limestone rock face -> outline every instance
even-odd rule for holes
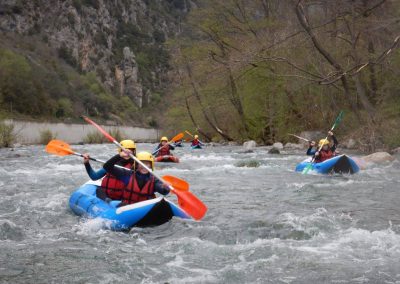
[[[191,1],[163,1],[131,0],[127,1],[101,0],[82,1],[78,0],[27,1],[13,0],[0,0],[0,31],[11,35],[15,34],[19,37],[27,37],[28,40],[42,41],[54,51],[55,55],[65,60],[67,64],[83,72],[94,72],[107,90],[116,95],[129,96],[141,108],[151,97],[151,91],[157,92],[165,87],[168,68],[165,64],[159,63],[163,59],[155,59],[156,63],[150,62],[151,56],[161,56],[166,52],[162,44],[170,37],[177,35],[181,32],[181,23],[176,19],[184,16],[196,5]],[[138,66],[134,52],[140,51],[143,66]],[[145,76],[145,83],[140,79]]]
[[[123,50],[124,57],[120,64],[116,68],[115,72],[117,81],[119,87],[120,95],[125,96],[130,96],[139,108],[143,106],[143,90],[141,85],[138,79],[138,66],[136,62],[134,53],[130,49],[129,47],[125,47]]]

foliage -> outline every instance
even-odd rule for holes
[[[269,144],[277,141],[288,142],[288,133],[311,129],[328,129],[340,110],[346,110],[346,122],[337,129],[337,133],[350,133],[359,128],[359,134],[369,136],[370,151],[379,146],[383,140],[388,145],[397,146],[397,134],[389,135],[380,126],[385,121],[394,121],[400,118],[398,78],[400,68],[400,51],[389,47],[399,44],[393,36],[400,24],[389,21],[400,16],[398,3],[389,1],[372,7],[368,1],[326,1],[318,4],[303,0],[294,2],[271,0],[266,7],[264,1],[243,1],[229,0],[221,2],[205,0],[189,16],[189,22],[181,36],[169,43],[173,52],[172,63],[176,76],[172,98],[173,103],[168,112],[168,123],[170,128],[188,127],[186,116],[190,110],[194,120],[194,126],[199,127],[217,142],[221,137],[217,129],[238,140],[252,139]],[[304,24],[301,20],[302,15],[308,19]],[[305,29],[310,24],[310,31]]]
[[[97,131],[95,131],[87,134],[87,135],[83,140],[84,143],[89,144],[98,144],[107,143],[108,141],[102,134]]]
[[[11,147],[16,139],[16,135],[14,132],[14,125],[10,124],[7,124],[3,122],[0,122],[0,148],[5,147]]]
[[[56,139],[56,134],[54,134],[51,130],[48,129],[40,131],[40,139],[39,143],[43,145],[49,144],[47,143],[51,141],[51,140]]]

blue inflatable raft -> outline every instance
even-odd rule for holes
[[[93,182],[88,182],[72,193],[69,202],[69,206],[74,213],[80,216],[86,216],[92,218],[101,218],[105,220],[105,225],[106,227],[117,231],[128,230],[134,226],[144,227],[149,226],[156,226],[167,222],[174,216],[186,219],[190,219],[191,217],[185,213],[182,209],[163,197],[153,199],[125,206],[117,207],[120,201],[112,201],[109,203],[96,197],[96,188],[101,183]]]
[[[202,149],[202,146],[198,144],[198,145],[191,146],[192,149]]]
[[[334,173],[349,174],[347,173],[353,174],[359,172],[359,167],[354,160],[349,157],[345,155],[339,155],[341,156],[336,156],[332,158],[319,163],[313,163],[311,170],[318,173],[327,174]],[[311,158],[305,160],[296,166],[296,172],[302,172],[305,167],[311,162]]]

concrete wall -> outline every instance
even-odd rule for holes
[[[86,124],[76,124],[54,123],[45,123],[21,121],[10,120],[6,120],[3,122],[14,125],[14,131],[17,135],[17,139],[16,143],[27,144],[35,144],[40,142],[40,135],[42,131],[50,130],[54,135],[55,133],[57,139],[63,140],[69,143],[78,143],[83,142],[84,138],[90,133],[99,131],[94,126]],[[141,142],[157,141],[159,134],[157,129],[122,126],[101,126],[108,131],[115,129],[119,129],[121,133],[125,134],[125,138]]]

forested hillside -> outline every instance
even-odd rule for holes
[[[205,139],[222,140],[235,140],[254,139],[260,142],[288,141],[288,133],[319,129],[328,131],[340,110],[345,110],[344,120],[337,130],[341,137],[355,137],[361,148],[368,151],[385,146],[400,146],[400,89],[399,85],[400,63],[399,39],[400,35],[400,1],[390,0],[339,0],[335,1],[243,0],[212,1],[203,0],[188,16],[188,22],[178,39],[171,44],[172,65],[175,69],[173,99],[176,105],[168,110],[169,124],[173,129],[183,128],[198,129]]]

